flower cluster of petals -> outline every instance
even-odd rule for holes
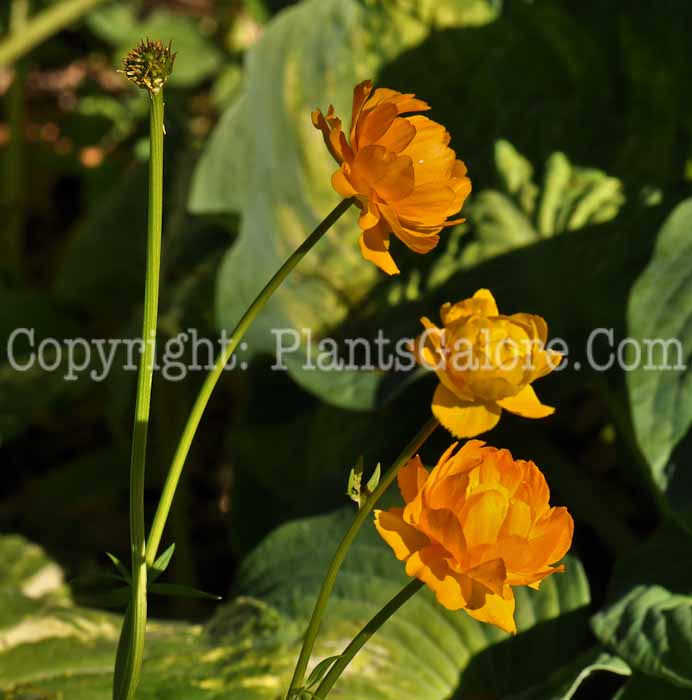
[[[432,411],[442,425],[458,438],[473,437],[489,430],[497,424],[503,409],[527,418],[543,418],[552,414],[555,408],[541,404],[531,384],[556,368],[562,360],[561,354],[547,348],[547,323],[539,316],[523,313],[508,315],[500,314],[494,298],[488,289],[480,289],[470,298],[454,304],[446,303],[440,309],[442,326],[438,327],[425,317],[421,319],[425,330],[414,344],[417,361],[423,366],[435,371],[440,382],[433,396]]]
[[[400,560],[405,561],[407,574],[422,581],[434,591],[440,604],[451,610],[462,609],[478,620],[495,625],[508,632],[515,632],[513,586],[526,585],[536,589],[547,576],[563,570],[563,566],[553,566],[567,554],[572,541],[573,521],[566,508],[549,506],[550,493],[544,475],[532,461],[514,460],[509,451],[488,446],[478,440],[470,440],[459,451],[455,442],[446,450],[432,471],[428,472],[417,455],[400,471],[397,479],[406,507],[375,511],[375,523],[378,531]]]
[[[359,225],[362,230],[360,245],[363,256],[389,274],[399,273],[399,269],[390,253],[390,237],[391,233],[416,253],[427,253],[437,245],[441,230],[464,220],[450,218],[459,212],[471,189],[466,167],[449,146],[450,135],[442,125],[419,113],[430,109],[428,104],[412,95],[385,88],[374,89],[370,80],[355,86],[349,139],[344,132],[332,105],[325,114],[316,109],[312,115],[313,125],[322,131],[326,145],[339,166],[332,178],[333,188],[345,198],[353,198],[360,209]]]

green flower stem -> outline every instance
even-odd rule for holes
[[[337,659],[319,685],[313,696],[315,700],[324,700],[331,689],[353,658],[376,631],[410,598],[425,585],[421,580],[414,579],[393,598],[365,625]]]
[[[0,42],[0,67],[10,65],[44,41],[70,25],[90,10],[106,0],[65,0],[53,5],[31,18],[24,28],[20,31],[12,31],[7,38]]]
[[[142,664],[147,613],[147,575],[144,511],[145,466],[157,324],[162,223],[164,112],[163,90],[151,94],[150,128],[149,193],[147,260],[142,337],[143,349],[138,378],[131,458],[130,481],[130,530],[132,565],[131,598],[127,615],[130,624],[124,623],[122,634],[130,642],[115,664],[114,700],[133,700],[138,683]]]
[[[163,532],[182,470],[197,429],[213,390],[230,358],[251,325],[276,290],[290,273],[312,248],[353,203],[353,199],[345,199],[338,204],[291,255],[266,285],[248,308],[232,332],[230,341],[218,356],[214,367],[207,376],[202,386],[189,416],[168,473],[149,535],[147,550],[147,562],[150,567],[155,561]]]
[[[431,418],[405,448],[390,468],[382,477],[379,484],[358,511],[351,525],[341,541],[329,566],[310,620],[287,696],[289,700],[302,686],[310,656],[316,639],[324,612],[336,580],[338,572],[355,537],[378,501],[395,479],[398,472],[418,450],[439,424],[436,418]]]

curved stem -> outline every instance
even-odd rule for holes
[[[65,0],[53,5],[31,18],[21,31],[11,32],[8,37],[0,42],[0,67],[13,63],[45,40],[67,27],[91,9],[106,0]]]
[[[131,599],[128,610],[129,621],[124,622],[122,636],[129,636],[128,644],[118,659],[122,666],[116,665],[114,688],[114,700],[131,700],[135,695],[142,664],[147,613],[147,576],[144,511],[145,466],[152,383],[155,354],[159,283],[162,221],[164,112],[163,90],[151,95],[150,127],[151,145],[149,168],[149,199],[147,260],[142,337],[143,346],[138,378],[131,458],[130,481],[130,530],[132,565]]]
[[[370,638],[405,602],[425,585],[421,580],[414,579],[393,598],[365,625],[350,643],[331,667],[314,694],[314,700],[324,700],[324,699],[350,662],[358,652]]]
[[[397,459],[381,479],[377,487],[359,509],[351,525],[341,541],[327,571],[307,629],[294,674],[287,695],[287,700],[292,697],[302,685],[310,656],[315,642],[326,606],[335,583],[338,572],[355,537],[377,502],[394,480],[401,467],[405,465],[432,433],[439,424],[436,418],[431,418],[403,450]]]
[[[233,331],[229,342],[219,354],[214,367],[207,376],[202,386],[188,418],[166,479],[149,535],[147,550],[147,562],[150,567],[155,561],[162,535],[182,470],[197,429],[213,390],[230,358],[254,320],[277,289],[289,274],[310,250],[352,204],[353,199],[345,199],[336,206],[284,263],[262,290],[243,315]]]

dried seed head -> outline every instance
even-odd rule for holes
[[[159,93],[171,74],[176,54],[171,51],[171,42],[166,46],[159,40],[154,41],[147,39],[141,41],[139,45],[128,53],[123,59],[124,69],[120,71],[131,81],[138,86],[147,89],[153,94]]]

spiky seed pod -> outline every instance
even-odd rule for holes
[[[123,58],[123,70],[120,71],[131,81],[139,87],[147,89],[153,94],[159,93],[171,74],[176,54],[171,51],[172,45],[170,41],[167,47],[159,40],[154,41],[147,38],[143,40]]]

